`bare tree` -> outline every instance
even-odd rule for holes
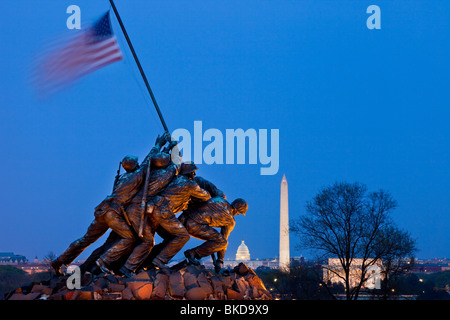
[[[51,262],[58,256],[52,251],[50,251],[43,257],[43,261],[46,266],[50,269],[52,268],[51,266]]]
[[[49,263],[57,257],[57,256],[53,251],[49,251],[47,254],[47,255],[44,256],[43,261],[44,261]]]
[[[383,245],[390,248],[383,258],[383,269],[382,271],[384,278],[381,284],[381,293],[380,298],[386,300],[396,295],[395,289],[396,285],[396,279],[401,275],[407,273],[414,265],[414,258],[405,254],[406,252],[409,255],[416,251],[415,247],[415,243],[406,232],[393,228],[388,228],[385,231],[384,241]]]
[[[307,213],[291,223],[291,230],[300,237],[300,247],[311,250],[318,254],[317,260],[325,260],[329,258],[338,258],[339,271],[334,267],[327,270],[343,281],[347,300],[357,300],[362,287],[370,276],[367,269],[385,259],[394,257],[401,258],[412,254],[415,250],[414,242],[407,232],[403,232],[397,228],[390,217],[390,213],[396,208],[397,204],[390,194],[382,190],[375,192],[368,193],[366,186],[358,183],[351,184],[343,182],[322,189],[313,199],[306,204]],[[354,271],[356,263],[357,258],[358,277],[356,280]]]

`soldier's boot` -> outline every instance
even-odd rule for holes
[[[93,276],[100,276],[98,275],[102,274],[102,272],[100,268],[97,264],[96,262],[94,265],[89,271]]]
[[[170,271],[167,265],[159,259],[158,258],[154,258],[152,262],[152,265],[156,268],[164,272]]]
[[[190,249],[184,252],[185,257],[187,258],[188,262],[194,265],[200,265],[200,261],[199,260],[195,258],[195,256],[194,252]]]
[[[217,259],[214,264],[214,269],[216,274],[221,274],[223,270],[222,267],[223,269],[223,261],[218,259]]]
[[[96,263],[99,268],[102,274],[103,273],[109,275],[113,275],[113,272],[106,267],[106,266],[103,262],[103,261],[99,259],[99,260],[96,261]]]
[[[133,276],[133,272],[126,267],[124,266],[122,266],[119,270],[120,274],[127,278],[131,278]]]

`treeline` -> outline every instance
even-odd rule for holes
[[[16,289],[22,286],[27,283],[32,282],[39,282],[45,280],[51,279],[51,272],[43,272],[32,274],[31,275],[20,269],[9,265],[4,266],[0,266],[0,300],[4,299],[4,294]]]
[[[309,263],[293,266],[287,271],[281,271],[277,269],[259,268],[255,270],[273,296],[280,299],[313,300],[324,300],[337,299],[345,293],[345,287],[341,284],[322,283],[322,268],[319,264]],[[364,299],[389,300],[407,299],[424,300],[450,300],[450,271],[443,271],[430,274],[408,273],[390,276],[388,280],[384,280],[380,289],[368,290],[364,290]]]
[[[450,300],[450,271],[444,271],[428,274],[414,274],[409,276],[414,278],[417,277],[414,281],[418,281],[422,285],[421,289],[423,289],[419,294],[418,299],[429,300]]]

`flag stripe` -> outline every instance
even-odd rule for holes
[[[55,91],[64,86],[91,72],[123,59],[121,51],[116,38],[113,34],[109,19],[109,11],[102,18],[91,27],[85,30],[79,35],[58,49],[46,55],[39,65],[35,81],[42,91]]]

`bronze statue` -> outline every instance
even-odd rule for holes
[[[156,256],[164,258],[163,262],[158,261],[153,264],[161,268],[180,250],[189,239],[189,235],[184,227],[174,215],[185,208],[191,199],[202,201],[211,198],[207,191],[201,189],[193,179],[197,168],[194,164],[184,163],[181,167],[171,162],[168,166],[153,170],[147,195],[149,203],[149,209],[147,213],[149,218],[144,228],[143,237],[138,239],[134,244],[130,245],[129,251],[133,251],[128,257],[125,252],[121,258],[126,257],[124,264],[117,272],[128,277],[139,267],[148,266]],[[126,213],[135,231],[140,221],[140,200],[143,195],[143,186],[126,208]],[[84,270],[90,270],[93,261],[112,248],[119,237],[112,231],[104,245],[93,252],[82,266]],[[163,244],[154,249],[154,236],[155,230],[164,240]],[[101,268],[106,272],[115,261],[109,261],[110,266]],[[180,169],[180,175],[172,180]],[[168,186],[163,191],[156,195],[166,185]],[[150,250],[152,254],[150,259],[148,258]],[[171,157],[175,161],[177,157]]]
[[[147,200],[161,192],[167,187],[178,173],[181,166],[181,159],[176,155],[172,156],[172,161],[168,153],[163,152],[164,156],[156,168],[152,169],[145,197]],[[121,273],[129,277],[135,270],[147,257],[154,244],[154,229],[145,216],[142,232],[142,236],[134,247],[131,243],[128,248],[131,253],[125,263],[120,269],[120,273]],[[144,187],[141,187],[140,191],[135,195],[126,209],[126,213],[128,216],[132,226],[135,231],[138,232],[141,222],[141,200],[144,196]],[[108,250],[114,250],[114,246]],[[150,210],[149,204],[146,205]],[[113,261],[109,261],[111,264]]]
[[[205,202],[192,202],[187,209],[178,217],[186,228],[189,234],[194,237],[206,241],[202,244],[194,248],[184,251],[187,260],[194,264],[199,264],[200,259],[212,254],[216,272],[219,272],[223,265],[223,261],[227,247],[229,234],[234,228],[235,224],[235,220],[234,216],[240,214],[245,215],[248,208],[246,201],[240,198],[234,200],[231,204],[226,201],[226,198],[222,191],[216,188],[213,184],[206,180],[198,177],[199,185],[203,186],[215,196]],[[221,228],[220,232],[213,228]],[[217,251],[217,259],[213,256]]]
[[[197,168],[195,164],[191,163],[182,163],[180,172],[161,193],[150,198],[149,201],[151,207],[148,212],[152,229],[158,232],[162,236],[165,241],[164,245],[152,260],[152,265],[158,268],[165,268],[165,266],[185,244],[190,238],[186,229],[174,215],[186,209],[191,198],[201,201],[207,201],[210,197],[209,193],[198,185],[194,179]]]
[[[136,157],[125,157],[121,164],[127,172],[117,180],[112,194],[105,199],[95,208],[94,219],[83,236],[70,244],[69,246],[59,257],[52,261],[51,264],[57,275],[61,274],[60,270],[62,265],[68,265],[90,245],[100,238],[108,229],[111,229],[120,236],[120,240],[116,244],[114,250],[105,258],[113,260],[125,253],[128,248],[135,242],[135,237],[128,222],[123,208],[135,195],[139,190],[145,175],[145,170],[150,162],[150,159],[155,156],[164,145],[167,140],[167,135],[157,137],[155,144],[140,166],[138,165]]]
[[[248,207],[244,199],[236,199],[231,204],[227,202],[225,194],[211,182],[196,175],[197,166],[192,163],[182,163],[181,156],[176,148],[177,142],[173,141],[161,151],[162,147],[169,141],[170,136],[166,133],[163,137],[158,136],[154,146],[140,166],[135,156],[125,156],[120,165],[126,170],[126,174],[120,175],[120,166],[114,184],[113,193],[97,206],[94,214],[95,218],[89,227],[85,235],[71,244],[64,253],[52,262],[52,266],[59,275],[62,264],[68,265],[86,248],[97,240],[110,228],[111,232],[105,243],[94,251],[81,267],[83,272],[88,271],[95,274],[102,273],[116,273],[128,277],[141,268],[153,267],[164,269],[166,265],[183,247],[191,236],[204,240],[203,245],[184,251],[188,262],[198,264],[201,258],[212,255],[217,273],[222,268],[229,235],[235,224],[234,215],[245,214]],[[154,241],[155,232],[163,238],[163,242],[155,246]],[[174,215],[183,212],[178,218]],[[146,210],[142,211],[144,203]],[[215,229],[221,228],[220,233]],[[214,255],[217,251],[217,259]]]

